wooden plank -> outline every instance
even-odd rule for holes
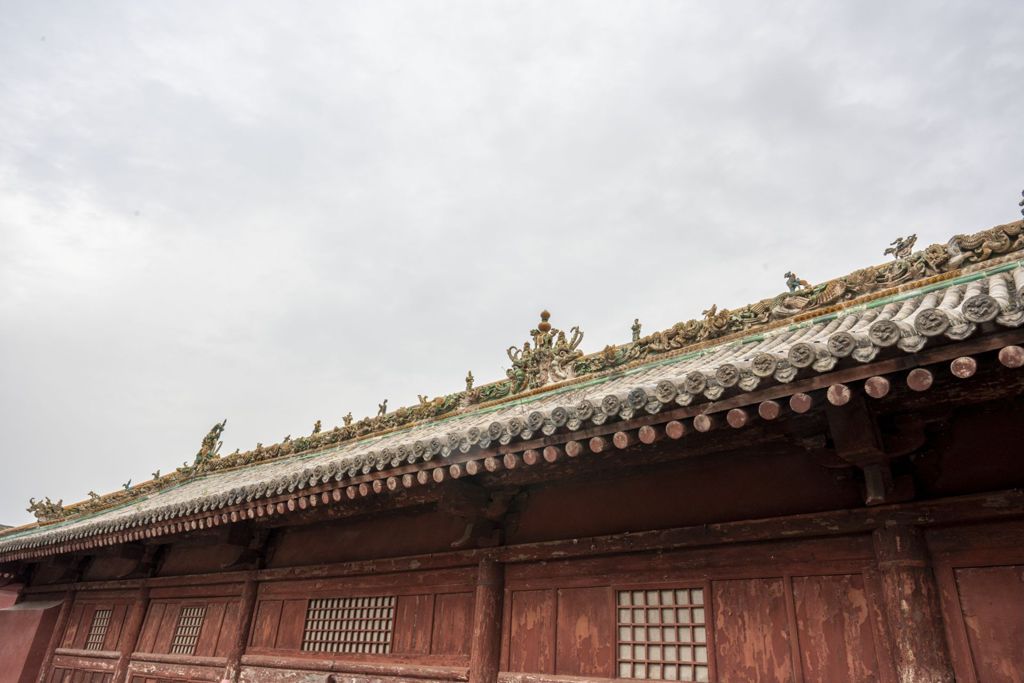
[[[179,585],[173,586],[162,585],[151,588],[151,598],[156,599],[210,598],[236,597],[240,595],[243,584],[234,582],[226,583],[215,582],[194,584],[190,581],[182,581]]]
[[[306,614],[308,605],[308,599],[290,599],[283,602],[276,640],[276,647],[280,649],[300,651],[304,632]]]
[[[431,655],[468,655],[470,651],[470,643],[473,609],[473,593],[467,592],[439,594],[435,597],[435,605],[431,643]]]
[[[959,568],[955,573],[972,658],[977,680],[987,683],[1024,683],[1024,565]]]
[[[358,575],[315,578],[304,578],[296,580],[277,580],[262,584],[259,593],[261,599],[296,597],[335,597],[339,595],[393,595],[460,592],[473,586],[476,564],[481,557],[477,557],[471,566],[407,572],[399,576],[390,571],[386,560],[381,563],[352,563],[367,569]],[[442,559],[444,554],[430,556]]]
[[[65,669],[74,669],[81,668],[104,671],[112,671],[116,665],[117,653],[113,652],[74,650],[67,650],[61,649],[54,656],[54,666]]]
[[[611,677],[614,671],[615,611],[613,591],[607,587],[560,589],[558,595],[556,630],[555,674],[562,675],[577,675]]]
[[[283,604],[283,600],[260,600],[257,607],[256,617],[250,642],[250,648],[274,648],[276,643]]]
[[[715,621],[714,634],[716,663],[719,679],[723,681],[743,681],[747,683],[787,683],[793,680],[793,666],[791,660],[789,641],[792,636],[789,632],[783,579],[766,579],[714,581],[712,587]]]
[[[194,653],[197,656],[214,656],[220,635],[226,606],[223,601],[207,603],[205,614]]]
[[[554,590],[517,590],[511,592],[510,608],[511,614],[509,637],[509,670],[515,672],[554,673],[556,606],[556,594]]]
[[[152,650],[153,653],[164,654],[169,653],[171,643],[177,624],[182,605],[180,601],[167,601],[160,621]]]
[[[122,631],[127,612],[127,606],[124,602],[111,606],[111,615],[104,641],[102,648],[105,650],[118,650]]]
[[[808,683],[856,683],[878,680],[879,674],[863,577],[856,574],[841,575],[793,577],[792,582],[797,621],[797,632],[804,679]]]
[[[69,604],[70,613],[66,618],[66,625],[61,642],[61,646],[67,648],[76,648],[75,644],[78,633],[82,627],[81,623],[86,605],[80,602],[72,606]]]
[[[243,656],[241,662],[245,669],[244,680],[248,683],[278,683],[284,681],[318,682],[324,681],[326,677],[303,675],[307,672],[330,672],[354,675],[350,677],[339,678],[342,682],[385,682],[404,683],[411,681],[448,682],[468,681],[468,669],[464,666],[458,666],[400,662],[367,662],[348,660],[247,654]]]
[[[232,651],[236,651],[235,661],[243,649],[248,636],[248,624],[240,624],[240,612],[242,605],[237,601],[228,601],[225,605],[224,617],[215,649],[213,654],[214,656],[231,658]],[[235,642],[241,640],[240,644]]]
[[[402,595],[397,597],[392,648],[392,652],[396,654],[425,655],[429,654],[434,608],[434,596],[430,594]]]
[[[899,679],[895,666],[895,659],[891,634],[883,601],[883,594],[881,580],[877,567],[867,567],[862,573],[878,666],[880,683],[897,683]]]

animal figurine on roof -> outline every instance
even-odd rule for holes
[[[917,234],[912,234],[905,238],[901,237],[896,238],[884,252],[884,255],[892,255],[896,260],[904,259],[910,256],[917,241]]]
[[[197,468],[203,468],[218,457],[219,451],[222,445],[220,438],[226,426],[226,419],[221,422],[214,425],[202,441],[201,446],[195,457],[193,465]]]
[[[37,502],[34,498],[30,498],[30,505],[26,510],[34,515],[39,522],[50,522],[59,520],[65,517],[67,513],[65,512],[62,498],[54,503],[48,496],[44,499]]]
[[[809,282],[800,278],[792,271],[787,271],[784,276],[786,280],[786,284],[789,292],[794,292],[800,289],[806,289],[810,288]]]

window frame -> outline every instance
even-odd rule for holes
[[[300,651],[307,654],[331,655],[392,656],[398,609],[398,595],[394,593],[378,594],[359,594],[316,596],[307,599],[306,612],[300,644]],[[346,628],[352,624],[361,622],[384,622],[384,628],[371,630]],[[379,642],[366,639],[368,633],[385,634],[386,640]],[[365,611],[384,611],[385,614],[364,616]],[[311,629],[311,624],[326,624],[328,628]],[[311,635],[336,636],[338,639],[324,638],[310,638]],[[324,613],[337,613],[325,617]],[[311,618],[318,613],[320,618]],[[363,600],[370,604],[360,604]],[[346,637],[356,639],[347,641]]]
[[[205,622],[208,607],[207,603],[183,603],[180,607],[175,626],[168,648],[170,654],[188,656],[195,656]],[[187,619],[192,620],[199,618],[196,623],[185,623]],[[198,610],[198,614],[194,613],[193,610]]]
[[[93,610],[92,616],[85,640],[82,646],[84,650],[92,652],[103,651],[106,640],[110,627],[114,610],[113,607],[98,607]],[[102,616],[103,621],[100,620]]]
[[[689,579],[682,577],[674,581],[611,583],[613,607],[614,612],[612,618],[614,626],[613,675],[614,680],[628,681],[673,680],[669,679],[637,678],[633,677],[627,678],[620,677],[620,645],[633,645],[635,640],[621,641],[620,634],[619,609],[620,593],[640,591],[690,590],[701,589],[703,593],[703,602],[704,616],[705,642],[701,644],[707,651],[707,662],[698,663],[708,667],[708,683],[714,683],[718,680],[714,651],[714,612],[712,604],[712,582],[705,578],[697,578]],[[635,660],[625,660],[630,663]]]

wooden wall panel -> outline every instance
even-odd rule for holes
[[[194,653],[195,657],[222,657],[226,656],[236,636],[239,606],[238,600],[232,597],[181,600],[163,599],[151,601],[135,649],[138,653],[170,654],[171,643],[183,608],[200,605],[205,606],[205,612]]]
[[[97,610],[104,609],[111,610],[106,633],[100,650],[113,651],[119,648],[125,618],[130,604],[129,600],[122,598],[112,598],[108,600],[87,599],[78,601],[73,607],[63,634],[62,634],[59,647],[74,649],[84,649]]]
[[[250,642],[250,647],[257,648],[275,648],[283,604],[283,600],[260,600],[257,605]]]
[[[469,655],[473,613],[472,570],[460,569],[410,573],[399,576],[372,575],[323,580],[306,580],[269,582],[260,586],[248,646],[253,651],[269,654],[268,650],[296,653],[301,651],[308,608],[310,599],[385,595],[394,597],[394,631],[392,635],[391,655],[406,657],[423,656],[446,665],[453,656],[456,661]],[[225,612],[225,629],[231,612]]]
[[[715,581],[712,588],[715,625],[715,655],[719,681],[742,681],[746,683],[787,683],[793,680],[789,632],[784,583],[779,579],[764,579]]]
[[[300,650],[304,631],[308,603],[308,599],[290,599],[283,602],[277,635],[276,646],[279,649]]]
[[[168,653],[179,616],[181,611],[182,605],[180,601],[169,601],[166,605],[163,615],[158,627],[158,630],[152,652],[159,653]]]
[[[879,680],[878,664],[863,577],[857,574],[845,575],[796,577],[792,578],[799,644],[805,683],[860,683]]]
[[[614,670],[613,651],[615,639],[615,609],[613,591],[607,587],[560,589],[558,595],[555,668],[556,674],[565,675],[611,677]]]
[[[195,655],[204,657],[213,656],[216,651],[218,639],[220,638],[225,609],[225,603],[221,602],[207,604],[206,610],[195,651]]]
[[[232,649],[232,645],[236,640],[239,627],[239,615],[241,607],[240,603],[236,601],[225,602],[225,609],[223,619],[218,638],[217,644],[212,655],[219,657],[227,657]]]
[[[473,613],[473,592],[439,594],[435,597],[434,624],[431,645],[431,654],[440,655],[469,655]]]
[[[977,679],[984,683],[1024,683],[1024,565],[959,569],[955,572],[962,610]]]
[[[431,637],[433,627],[434,595],[402,595],[397,598],[392,646],[392,652],[396,654],[429,654]]]
[[[117,650],[119,647],[122,630],[128,607],[127,603],[122,603],[111,606],[111,617],[109,622],[102,649],[107,650]]]
[[[554,650],[556,615],[556,594],[554,590],[519,590],[511,592],[510,605],[509,636],[509,672],[554,673]]]
[[[80,628],[86,605],[79,602],[73,606],[61,643],[61,647],[69,648],[73,647]]]

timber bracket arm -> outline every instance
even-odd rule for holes
[[[865,504],[871,506],[910,500],[914,497],[913,481],[909,476],[893,477],[892,460],[917,450],[925,443],[924,424],[913,420],[897,422],[893,433],[884,438],[876,416],[863,395],[854,395],[844,406],[829,405],[826,409],[828,426],[835,454],[840,460],[859,469],[863,475]]]

